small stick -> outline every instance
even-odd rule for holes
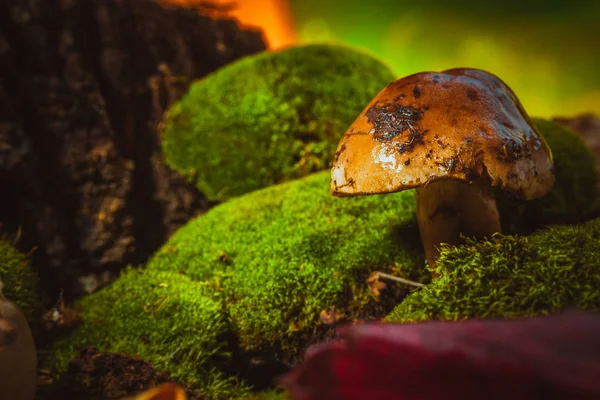
[[[392,275],[381,272],[376,272],[377,276],[387,279],[413,286],[418,287],[424,287],[425,285],[421,283],[402,278]]]
[[[22,233],[22,227],[20,226],[19,225],[16,236],[13,240],[12,245],[13,246],[17,245],[21,237]]]

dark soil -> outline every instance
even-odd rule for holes
[[[138,393],[167,382],[173,382],[165,372],[157,372],[152,364],[131,355],[110,353],[101,353],[93,347],[88,347],[80,352],[76,359],[70,363],[68,369],[58,381],[54,381],[50,375],[41,375],[38,387],[36,399],[40,400],[63,399],[101,400],[118,399]],[[195,400],[209,399],[200,393],[183,386],[189,400]]]

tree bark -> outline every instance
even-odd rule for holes
[[[260,32],[240,30],[231,20],[214,20],[199,14],[197,9],[166,7],[152,0],[0,0],[0,218],[4,234],[22,231],[18,247],[26,252],[36,245],[32,258],[46,289],[54,292],[63,287],[67,296],[83,294],[80,279],[84,274],[117,271],[125,265],[141,263],[166,240],[171,233],[193,216],[207,209],[209,205],[196,189],[168,168],[163,161],[157,129],[162,113],[187,90],[190,82],[238,58],[265,50]]]

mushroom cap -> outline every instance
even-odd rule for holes
[[[514,93],[502,80],[490,73],[476,69],[458,68],[439,72],[424,72],[408,76],[391,83],[372,100],[349,128],[339,143],[332,168],[331,193],[337,196],[348,196],[397,192],[444,179],[456,179],[470,182],[481,178],[488,179],[493,187],[498,185],[524,199],[532,199],[545,195],[554,183],[554,170],[551,151],[531,121]]]
[[[34,341],[26,319],[19,307],[12,302],[0,296],[0,398],[15,400],[34,400],[37,378],[37,355]]]

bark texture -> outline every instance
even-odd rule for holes
[[[32,256],[47,289],[53,292],[62,286],[67,296],[81,294],[80,276],[87,274],[118,270],[125,265],[143,262],[180,225],[209,206],[200,192],[167,168],[162,159],[157,127],[164,110],[184,93],[192,80],[203,76],[236,59],[266,49],[259,31],[241,31],[233,20],[212,20],[195,9],[168,7],[151,0],[0,0],[0,220],[4,234],[22,231],[18,247],[26,252],[37,246]]]

